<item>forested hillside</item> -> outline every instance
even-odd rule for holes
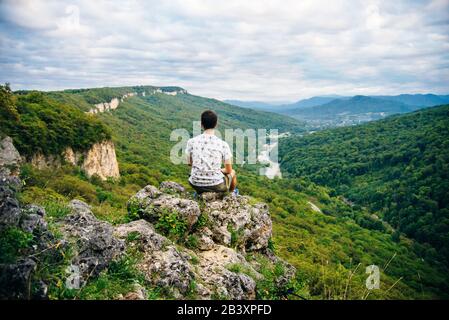
[[[394,241],[388,227],[372,218],[369,210],[347,204],[343,198],[331,194],[329,189],[302,178],[280,179],[271,180],[255,173],[254,168],[244,165],[235,168],[239,177],[240,194],[252,196],[254,201],[262,200],[268,204],[273,222],[273,238],[270,244],[274,251],[298,269],[297,280],[301,294],[312,299],[406,299],[447,297],[447,274],[442,267],[429,262],[424,253],[418,252],[414,241],[402,236]],[[216,110],[219,115],[221,128],[273,128],[294,133],[303,133],[302,123],[287,117],[235,107],[210,99],[184,94],[174,96],[158,93],[153,95],[131,97],[123,101],[117,109],[89,116],[109,128],[115,145],[121,173],[120,179],[104,181],[94,178],[87,178],[78,168],[68,165],[50,170],[38,170],[28,165],[23,165],[21,176],[26,183],[20,199],[25,203],[37,203],[43,205],[51,215],[56,217],[66,214],[68,201],[75,198],[88,202],[93,208],[93,212],[98,218],[117,224],[128,220],[127,202],[130,197],[147,184],[158,186],[164,180],[175,180],[187,187],[188,166],[172,164],[168,155],[175,142],[169,140],[171,129],[184,128],[190,131],[193,120],[197,121],[202,110],[209,108]],[[124,280],[105,275],[88,285],[89,297],[110,298],[113,292],[118,291]],[[365,267],[376,263],[381,269],[381,290],[369,291],[365,289]],[[43,93],[44,97],[63,101],[73,107],[78,100],[68,92],[60,93]],[[51,292],[53,298],[68,298],[56,285]],[[116,95],[114,91],[106,100]],[[59,279],[55,273],[54,282]],[[80,107],[84,112],[89,108]],[[89,89],[94,94],[96,89]],[[284,142],[281,138],[281,149]]]
[[[285,140],[281,147],[282,168],[292,176],[309,178],[316,183],[334,188],[336,194],[342,194],[357,206],[366,206],[395,228],[395,240],[402,233],[422,243],[421,253],[424,259],[442,261],[447,267],[449,260],[449,105],[420,110],[410,114],[397,116],[355,127],[328,130],[301,137],[292,137]]]
[[[110,138],[110,130],[98,119],[87,115],[78,109],[75,105],[59,102],[51,98],[46,94],[35,91],[12,95],[8,86],[0,86],[0,135],[8,135],[12,137],[16,146],[23,156],[30,156],[38,151],[47,154],[60,154],[68,145],[75,150],[87,150],[93,143]]]

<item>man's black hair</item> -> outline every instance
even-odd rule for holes
[[[206,130],[215,128],[217,124],[217,115],[214,111],[210,110],[205,110],[201,115],[201,123],[204,129]]]

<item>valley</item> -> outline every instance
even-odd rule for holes
[[[447,243],[449,231],[448,217],[449,181],[448,171],[449,159],[448,133],[449,105],[422,109],[416,112],[395,116],[354,127],[323,131],[300,137],[292,137],[285,140],[280,151],[282,168],[286,177],[305,177],[318,184],[333,188],[335,193],[344,196],[356,207],[367,207],[394,227],[393,238],[397,240],[406,235],[418,241],[416,249],[425,260],[447,267],[449,259]]]

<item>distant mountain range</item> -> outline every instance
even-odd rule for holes
[[[259,110],[263,110],[265,111],[270,110],[277,107],[277,104],[270,103],[258,101],[252,101],[232,100],[223,100],[223,102],[236,106],[242,107],[245,108],[249,108]]]
[[[379,113],[386,113],[390,114],[397,113],[403,113],[412,111],[418,108],[417,106],[411,106],[401,102],[365,96],[355,96],[348,99],[335,99],[324,104],[306,108],[302,107],[286,110],[285,113],[301,118],[308,119],[332,119],[337,116],[343,115],[354,114]]]
[[[279,113],[284,113],[284,111],[290,110],[298,108],[303,108],[317,106],[331,101],[337,99],[343,99],[347,97],[335,95],[331,95],[327,96],[319,96],[301,100],[293,103],[280,104],[258,101],[229,100],[224,100],[226,103],[245,108],[251,108],[251,109],[267,111]]]
[[[400,94],[402,95],[390,96],[373,96],[376,98],[382,99],[399,102],[409,105],[414,106],[426,107],[447,104],[449,101],[449,95],[422,94]]]
[[[345,96],[318,96],[306,99],[300,100],[294,103],[281,105],[272,105],[261,102],[256,103],[234,100],[229,100],[228,103],[234,104],[238,103],[239,106],[279,113],[309,122],[313,126],[317,128],[352,125],[383,118],[389,115],[414,111],[421,108],[445,104],[449,103],[449,95],[421,94],[403,94],[392,96],[383,95],[375,96],[365,96],[359,95],[351,97]]]

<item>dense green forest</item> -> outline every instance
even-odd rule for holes
[[[58,155],[69,145],[75,150],[87,150],[93,143],[110,138],[110,130],[98,119],[88,115],[72,105],[61,103],[49,97],[44,93],[35,91],[17,95],[13,95],[7,85],[0,87],[0,135],[8,135],[12,137],[17,148],[22,155],[29,156],[39,152]]]
[[[359,126],[322,131],[301,137],[292,137],[284,140],[280,150],[282,166],[290,175],[296,177],[305,177],[318,184],[335,188],[334,194],[342,194],[357,206],[366,206],[395,228],[395,240],[401,232],[423,244],[420,250],[423,257],[430,261],[438,260],[449,266],[449,105],[420,110],[413,113],[393,117]]]
[[[387,225],[379,228],[368,209],[350,205],[330,190],[301,177],[295,178],[270,180],[257,174],[253,166],[235,167],[239,178],[240,193],[268,203],[273,221],[273,246],[277,254],[294,264],[298,271],[298,281],[303,284],[302,294],[312,299],[391,299],[448,298],[447,270],[422,258],[426,252],[420,254],[414,241],[400,235],[395,240]],[[79,168],[67,165],[51,170],[38,170],[28,165],[23,165],[21,175],[26,184],[21,196],[23,203],[40,203],[46,208],[50,218],[60,216],[67,212],[65,205],[71,198],[79,198],[91,204],[97,217],[115,224],[127,221],[127,202],[130,196],[147,184],[157,185],[164,180],[178,181],[188,188],[187,178],[189,171],[188,166],[172,164],[169,159],[170,148],[177,142],[170,141],[170,130],[177,128],[191,129],[193,120],[198,120],[200,113],[207,108],[216,109],[220,118],[220,128],[273,128],[298,134],[305,130],[302,123],[285,116],[235,107],[215,100],[184,94],[173,96],[162,94],[127,98],[116,110],[95,115],[89,118],[111,128],[111,137],[115,144],[121,175],[119,180],[102,181],[94,177],[89,179]],[[365,268],[372,263],[381,266],[381,289],[368,292],[365,287]],[[121,287],[112,277],[101,281],[93,280],[88,287],[96,298],[107,298],[104,288]],[[57,99],[53,108],[59,108],[62,101],[74,108],[86,109],[75,104],[78,98],[70,98],[71,92],[58,93],[41,93],[44,101]],[[56,285],[50,288],[52,298],[66,298]],[[43,115],[49,112],[45,103],[36,105]],[[53,276],[55,284],[60,280],[55,271]],[[281,139],[281,149],[285,142]]]

